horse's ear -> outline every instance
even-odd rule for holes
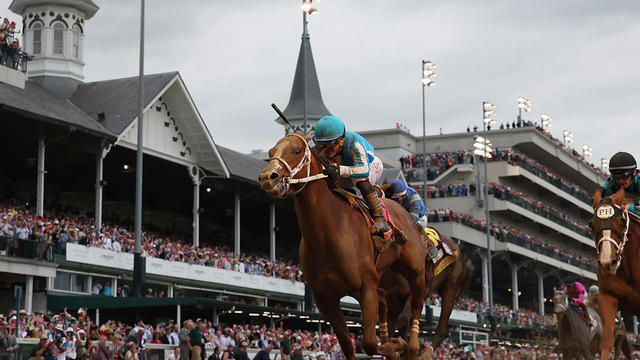
[[[601,202],[602,200],[602,193],[601,189],[597,189],[594,194],[593,201],[593,206],[594,210],[596,209]]]

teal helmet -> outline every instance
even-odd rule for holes
[[[402,180],[398,179],[394,179],[390,182],[390,186],[389,188],[391,194],[393,195],[388,196],[392,199],[397,199],[405,195],[407,191],[407,189],[406,185]]]
[[[326,142],[335,140],[345,134],[345,126],[343,122],[338,117],[332,116],[325,116],[320,119],[315,128],[315,133],[314,140],[318,142]]]
[[[594,295],[598,295],[599,293],[599,287],[596,285],[591,285],[588,291],[588,293]]]

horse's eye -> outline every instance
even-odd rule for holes
[[[296,149],[296,153],[295,151],[296,155],[298,155],[302,152],[301,151],[300,149]]]

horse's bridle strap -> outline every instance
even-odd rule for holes
[[[604,228],[599,231],[603,232],[607,230],[614,233],[623,240],[619,244],[613,239],[609,236],[602,236],[597,243],[596,249],[598,254],[600,253],[600,245],[604,242],[608,242],[612,244],[616,249],[616,254],[619,255],[623,252],[625,246],[628,240],[628,234],[630,222],[630,218],[628,210],[622,209],[616,205],[614,205],[622,210],[623,217],[626,223],[625,230],[622,234],[614,228]]]
[[[283,181],[285,182],[285,186],[289,187],[292,184],[304,184],[301,188],[293,191],[294,193],[298,193],[305,187],[306,183],[327,177],[328,176],[322,173],[310,175],[311,151],[306,139],[301,135],[293,132],[291,135],[299,137],[305,145],[304,155],[300,162],[293,168],[282,158],[275,156],[270,159],[272,160],[276,160],[285,166],[289,173],[289,176],[283,177]],[[307,176],[302,178],[293,178],[303,167],[307,167]]]

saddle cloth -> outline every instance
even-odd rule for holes
[[[341,187],[335,187],[331,189],[345,199],[351,206],[360,211],[360,212],[367,221],[370,232],[374,229],[375,223],[365,202],[355,194]],[[387,231],[384,235],[383,243],[379,243],[380,236],[372,236],[376,249],[380,252],[386,250],[395,237],[394,235],[399,236],[406,240],[406,236],[395,224],[383,202],[381,202],[383,205],[383,212],[385,219],[390,226],[391,230]]]
[[[424,228],[425,237],[423,237],[427,251],[427,257],[431,258],[434,265],[434,276],[436,276],[454,262],[458,259],[459,255],[458,251],[452,251],[450,246],[446,242],[445,240],[441,238],[439,232],[435,229],[431,227]],[[432,253],[435,256],[431,256]]]

